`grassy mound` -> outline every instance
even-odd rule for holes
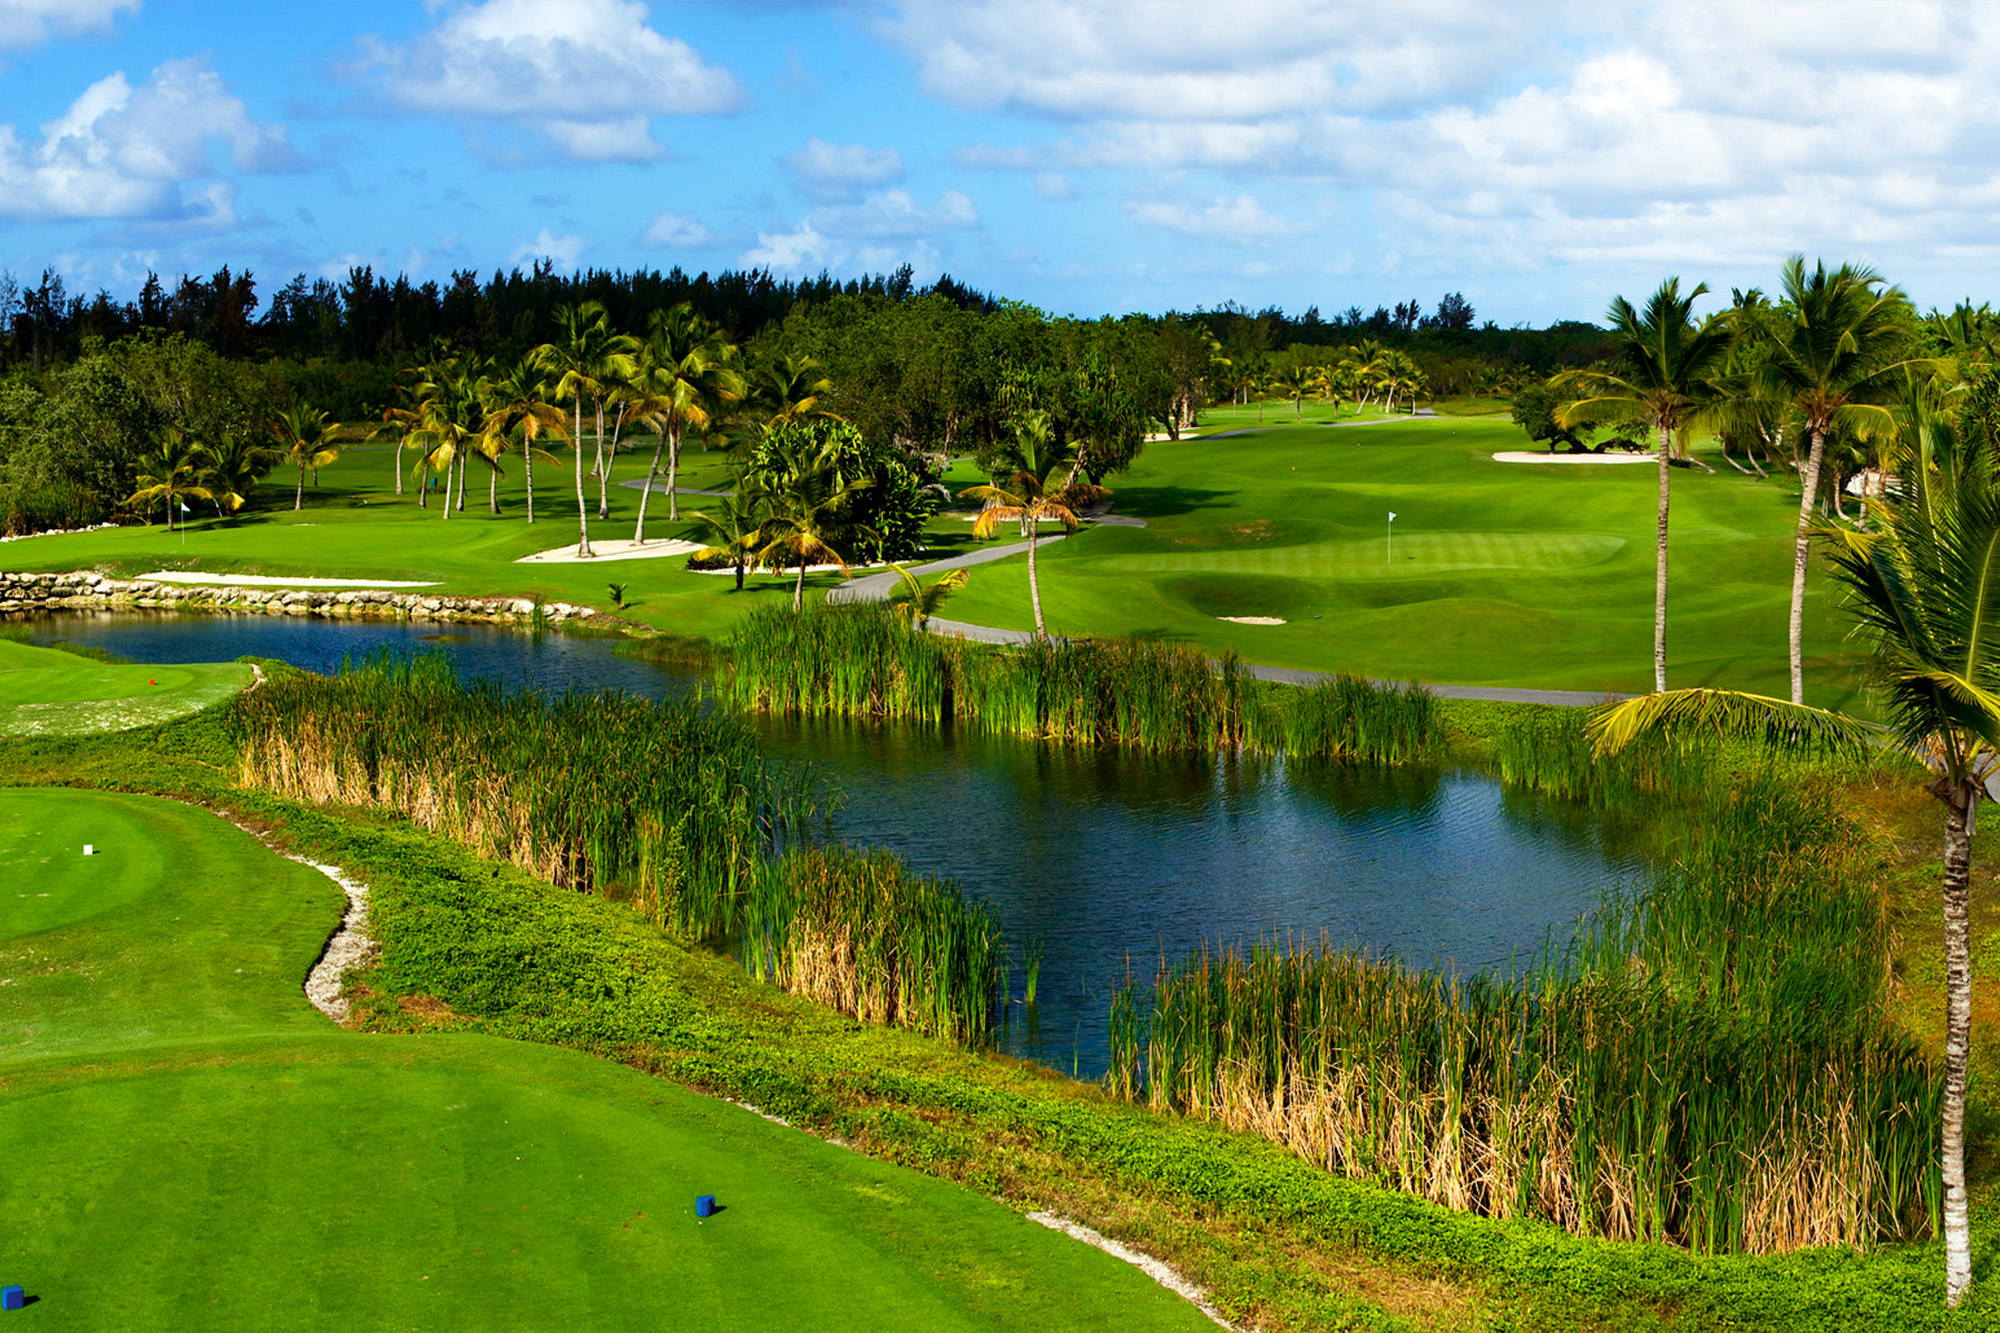
[[[1199,1314],[1134,1271],[967,1190],[847,1152],[740,1110],[577,1052],[463,1032],[375,1038],[337,1030],[306,1005],[299,984],[341,911],[338,889],[203,810],[157,799],[70,790],[0,789],[0,849],[11,893],[0,900],[0,1161],[0,1233],[9,1236],[6,1280],[22,1282],[65,1327],[378,1325],[387,1315],[429,1327],[613,1326],[747,1328],[1205,1327]],[[696,1193],[717,1194],[725,1211],[701,1226],[691,1215]]]
[[[248,685],[254,676],[250,666],[236,663],[180,665],[114,664],[0,638],[0,735],[67,735],[120,731],[167,721],[216,704]]]

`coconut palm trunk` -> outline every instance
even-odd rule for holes
[[[295,512],[302,509],[303,492],[305,484],[305,462],[301,460],[298,473],[298,484],[295,493]],[[397,477],[400,486],[400,470]]]
[[[1969,901],[1973,814],[1980,792],[1976,783],[1962,780],[1945,786],[1941,794],[1948,807],[1946,842],[1942,891],[1947,975],[1947,1008],[1944,1094],[1941,1131],[1944,1227],[1946,1244],[1947,1305],[1956,1306],[1971,1283],[1968,1201],[1965,1172],[1965,1101],[1971,1032],[1971,963]]]
[[[579,513],[580,535],[578,554],[580,558],[592,557],[588,532],[588,512],[585,495],[581,446],[581,396],[579,395],[575,412],[574,459],[574,475],[576,499]]]
[[[802,613],[803,583],[806,571],[808,558],[802,546],[800,552],[797,577],[795,582],[794,599],[794,613]]]
[[[673,449],[669,452],[668,481],[670,520],[677,520],[677,507],[673,501],[675,478],[674,460],[678,452],[678,431],[663,427],[658,437],[641,494],[634,539],[637,544],[644,543],[644,528],[649,499],[658,475],[663,450],[667,449],[671,430]]]
[[[1789,615],[1789,652],[1791,701],[1803,704],[1802,630],[1803,626],[1803,603],[1810,551],[1810,532],[1820,472],[1824,454],[1825,431],[1822,427],[1812,431],[1808,458],[1802,473],[1802,491],[1800,511],[1795,540],[1794,563]]]
[[[682,430],[677,422],[672,430],[670,445],[668,451],[668,470],[667,474],[669,513],[670,521],[678,521],[677,488],[678,461],[682,440]]]
[[[1027,537],[1027,568],[1033,614],[1037,635],[1044,640],[1049,638],[1045,623],[1039,588],[1036,558],[1038,521],[1031,516],[1024,519],[1023,527]]]
[[[595,403],[596,429],[596,475],[598,486],[598,517],[601,521],[608,519],[608,496],[607,491],[609,467],[606,459],[603,399],[597,399]]]
[[[1671,463],[1669,449],[1669,429],[1663,425],[1659,429],[1658,488],[1656,533],[1656,577],[1654,659],[1655,691],[1666,691],[1666,643]]]
[[[534,488],[532,468],[533,442],[524,426],[523,450],[524,460],[524,475],[526,499],[526,520],[531,526],[534,521]]]

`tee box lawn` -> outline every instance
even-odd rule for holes
[[[67,789],[0,788],[0,1199],[0,1277],[38,1298],[28,1316],[59,1328],[570,1327],[769,1329],[1206,1328],[1204,1317],[1130,1267],[1032,1223],[983,1196],[833,1147],[723,1103],[574,1051],[469,1034],[370,1036],[342,1031],[306,1004],[300,984],[341,915],[342,893],[318,871],[283,859],[210,812],[161,799]],[[692,1216],[696,1194],[715,1194],[724,1208],[704,1223]]]

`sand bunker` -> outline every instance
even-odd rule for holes
[[[371,589],[400,588],[415,588],[439,586],[437,582],[402,581],[371,579],[349,579],[314,577],[214,574],[195,571],[157,571],[137,576],[144,581],[190,585],[220,585],[244,587],[301,589],[314,588]]]
[[[1223,616],[1218,619],[1237,624],[1267,626],[1283,625],[1288,622],[1283,618],[1264,616]]]
[[[1657,463],[1657,453],[1631,453],[1623,452],[1596,454],[1549,453],[1537,451],[1503,451],[1492,454],[1494,461],[1506,463],[1615,464]]]
[[[519,558],[515,563],[600,563],[640,559],[661,558],[686,555],[703,548],[700,543],[681,540],[655,540],[640,544],[628,539],[615,540],[593,540],[591,544],[593,555],[587,559],[579,556],[575,543]]]

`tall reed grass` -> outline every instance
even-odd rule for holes
[[[622,898],[683,937],[714,941],[743,937],[753,969],[784,986],[862,1017],[977,1043],[987,1039],[1004,984],[997,931],[982,905],[968,902],[954,883],[910,875],[895,857],[807,845],[821,794],[808,773],[766,765],[751,732],[735,717],[692,700],[657,703],[618,693],[506,691],[493,681],[460,683],[447,657],[380,655],[331,677],[282,672],[234,703],[241,782],[299,800],[389,809],[484,856],[509,862],[557,886]]]
[[[1769,1252],[1921,1234],[1935,1226],[1941,1197],[1936,1143],[1941,1071],[1886,1015],[1887,922],[1842,824],[1826,802],[1771,780],[1713,797],[1672,867],[1642,896],[1608,903],[1572,944],[1514,975],[1455,979],[1328,947],[1290,942],[1163,961],[1149,987],[1127,986],[1111,1010],[1112,1088],[1135,1099],[1261,1134],[1336,1172],[1401,1188],[1451,1207],[1502,1217],[1535,1216],[1586,1234],[1667,1241],[1705,1252]]]
[[[1307,688],[1275,686],[1251,678],[1232,655],[1216,665],[1194,647],[1130,639],[1036,641],[1018,648],[996,648],[914,631],[888,607],[867,604],[817,608],[798,615],[778,608],[754,613],[740,623],[718,681],[722,698],[744,710],[857,717],[890,717],[1038,739],[1159,751],[1245,750],[1296,757],[1399,764],[1432,757],[1438,730],[1435,699],[1420,687],[1381,686],[1346,676]]]

